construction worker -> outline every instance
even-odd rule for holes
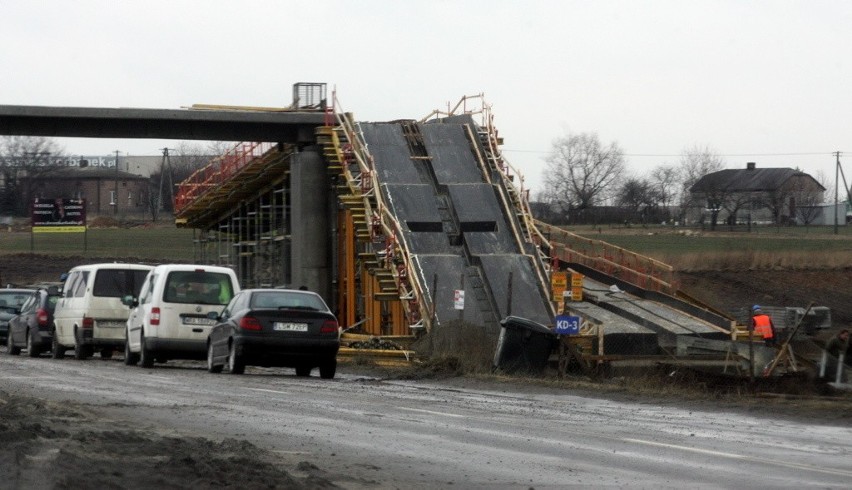
[[[839,357],[841,353],[845,353],[844,360],[845,364],[852,366],[852,345],[849,340],[849,329],[842,329],[839,333],[832,337],[827,343],[825,349],[830,354],[835,357]]]
[[[762,312],[760,305],[754,305],[752,308],[752,318],[751,325],[754,332],[762,337],[766,346],[776,346],[775,331],[775,327],[770,316]]]

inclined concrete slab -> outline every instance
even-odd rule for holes
[[[545,325],[551,325],[553,321],[549,306],[546,302],[545,295],[540,289],[533,265],[530,257],[516,254],[506,255],[482,255],[478,256],[487,283],[490,287],[501,319],[509,315],[521,317]],[[509,284],[511,272],[511,291]]]
[[[603,354],[614,355],[654,355],[659,353],[659,347],[656,332],[589,302],[569,302],[566,306],[566,313],[602,326],[604,330],[604,349]]]
[[[409,148],[404,138],[401,125],[393,123],[362,123],[361,127],[363,135],[369,151],[373,158],[379,182],[386,184],[414,184],[423,183],[411,157]]]
[[[408,222],[431,223],[436,224],[439,228],[442,220],[438,208],[434,189],[431,185],[417,184],[383,184],[381,187],[390,210],[398,220],[404,224]]]
[[[603,308],[608,309],[640,325],[657,332],[660,338],[660,346],[675,347],[677,336],[684,335],[724,340],[729,336],[715,327],[704,321],[660,303],[639,298],[622,291],[616,292],[611,291],[609,286],[584,277],[584,294]]]
[[[482,183],[483,179],[483,171],[473,152],[464,126],[457,124],[428,124],[420,126],[424,144],[431,159],[431,164],[439,184]]]
[[[463,320],[478,325],[484,325],[488,323],[484,316],[494,314],[488,307],[484,309],[478,304],[469,283],[464,286],[465,292],[464,310],[460,311],[455,309],[455,291],[460,288],[470,268],[461,255],[436,255],[420,254],[412,257],[419,279],[429,298],[433,298],[436,306],[435,316],[439,323],[444,324],[452,320]]]

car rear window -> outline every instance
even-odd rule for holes
[[[250,307],[254,309],[272,308],[275,309],[279,308],[300,309],[323,311],[329,311],[324,302],[318,296],[311,294],[292,292],[265,291],[252,293]]]
[[[53,313],[56,305],[61,296],[57,295],[47,295],[46,302],[46,307],[49,312]]]
[[[96,274],[93,289],[93,295],[99,297],[113,297],[118,298],[129,295],[138,297],[143,282],[149,271],[147,270],[123,269],[99,269]]]
[[[15,292],[13,293],[0,293],[0,307],[15,307],[19,308],[31,295],[24,292]]]
[[[163,300],[169,303],[226,305],[234,297],[234,289],[229,274],[199,270],[194,271],[173,271],[168,274]]]

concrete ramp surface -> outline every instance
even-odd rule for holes
[[[439,324],[451,320],[462,319],[497,330],[500,319],[510,314],[548,325],[553,321],[547,294],[538,281],[536,257],[527,253],[517,232],[516,213],[500,200],[502,181],[491,183],[485,166],[482,146],[476,138],[477,129],[470,118],[458,118],[450,122],[422,124],[409,121],[394,123],[360,123],[362,134],[372,157],[383,198],[403,231],[403,236],[398,238],[405,244],[421,284],[426,286],[428,301],[435,305],[434,318]],[[457,310],[457,290],[465,290],[463,310]]]

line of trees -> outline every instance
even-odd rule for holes
[[[723,169],[725,161],[709,147],[694,146],[683,151],[677,164],[661,164],[650,170],[646,176],[634,175],[627,172],[624,150],[615,142],[603,144],[596,133],[569,134],[554,141],[550,152],[546,159],[546,172],[543,191],[537,199],[545,205],[538,210],[548,215],[541,217],[566,224],[612,222],[659,222],[671,219],[683,221],[687,210],[693,205],[689,189],[703,175]]]
[[[60,167],[56,163],[60,157],[66,157],[64,149],[52,139],[41,137],[15,136],[0,137],[0,214],[22,216],[29,213],[29,206],[33,197],[30,185],[33,179],[48,175]]]
[[[546,159],[544,189],[537,197],[535,207],[536,213],[540,218],[557,224],[606,223],[657,223],[671,221],[685,222],[689,208],[708,206],[705,202],[694,202],[690,189],[701,177],[726,168],[726,161],[710,147],[697,145],[683,150],[677,163],[661,163],[642,175],[632,174],[627,171],[624,152],[616,142],[603,144],[596,133],[576,133],[556,139]],[[813,222],[819,213],[817,206],[823,202],[822,196],[814,193],[811,187],[796,188],[800,180],[792,181],[791,186],[760,196],[760,202],[752,201],[753,197],[720,190],[717,205],[709,204],[710,224],[715,225],[720,210],[735,218],[741,210],[761,207],[769,210],[777,223],[791,201],[796,203],[796,218],[807,224]],[[821,183],[825,181],[825,176],[818,174],[813,178]],[[707,201],[713,201],[715,196],[707,195]]]

